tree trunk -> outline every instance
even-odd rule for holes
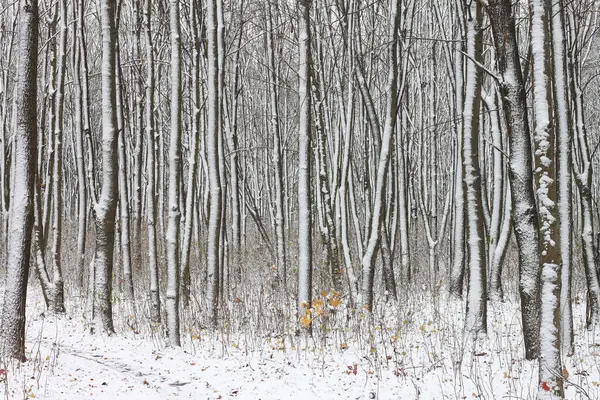
[[[148,266],[150,278],[150,318],[152,322],[157,323],[161,321],[159,284],[158,275],[156,228],[157,223],[156,212],[156,190],[155,139],[154,106],[155,84],[151,22],[152,0],[146,0],[144,7],[146,50],[147,77],[146,82],[146,105],[145,109],[146,119],[147,161],[147,194],[146,198],[147,204],[148,253]]]
[[[465,323],[465,330],[473,335],[487,332],[487,292],[485,241],[481,184],[481,173],[479,163],[479,140],[481,97],[482,72],[474,61],[482,63],[483,59],[482,48],[482,28],[483,16],[480,2],[474,2],[466,6],[466,52],[471,59],[467,61],[466,72],[466,84],[463,114],[463,143],[462,154],[464,173],[464,189],[466,199],[468,268],[468,287]]]
[[[518,247],[519,267],[519,286],[523,331],[526,357],[529,361],[539,356],[539,292],[540,270],[538,242],[539,232],[533,183],[532,154],[525,88],[520,62],[514,17],[511,0],[489,0],[487,8],[492,28],[497,57],[498,70],[501,78],[499,83],[510,150],[509,179],[511,189],[514,230]]]
[[[310,159],[311,133],[311,98],[310,94],[311,82],[311,40],[310,17],[311,0],[299,0],[299,101],[300,105],[299,116],[298,191],[298,310],[299,317],[304,314],[304,309],[308,310],[312,302],[312,272],[313,274],[311,223],[312,219],[311,210],[310,182],[311,170]]]
[[[373,284],[375,269],[376,252],[379,242],[385,207],[385,189],[387,178],[391,145],[397,114],[397,85],[398,71],[396,42],[398,38],[398,29],[400,16],[399,9],[399,1],[392,0],[390,4],[388,35],[389,39],[388,50],[388,73],[385,123],[379,158],[376,182],[376,188],[370,230],[366,250],[362,259],[363,274],[362,287],[362,305],[369,310],[373,310]]]
[[[114,333],[114,329],[112,313],[112,281],[115,228],[115,221],[118,183],[117,178],[117,125],[116,116],[115,47],[117,36],[114,17],[115,5],[115,0],[101,0],[102,51],[102,187],[98,203],[94,206],[96,225],[95,274],[94,317],[100,319],[103,330],[109,334]],[[96,323],[94,323],[91,330],[94,331]]]
[[[171,127],[169,151],[168,221],[166,236],[167,264],[167,279],[166,302],[167,326],[169,346],[180,346],[179,317],[179,293],[180,257],[179,251],[180,241],[180,184],[181,178],[180,174],[181,146],[181,86],[181,50],[179,4],[179,0],[171,0],[169,9],[171,36]]]
[[[218,147],[220,130],[219,125],[219,88],[218,53],[224,49],[218,49],[217,36],[217,0],[208,0],[207,5],[206,23],[207,41],[207,65],[208,75],[207,79],[208,99],[208,105],[206,145],[209,176],[210,203],[209,210],[208,245],[207,264],[209,281],[207,290],[208,304],[208,312],[211,318],[211,322],[216,325],[218,313],[219,287],[219,273],[220,269],[219,260],[219,255],[222,215],[222,195],[219,162]]]
[[[21,0],[20,5],[18,44],[18,64],[15,105],[14,109],[16,124],[14,151],[13,157],[18,168],[13,170],[15,185],[11,191],[10,228],[7,233],[8,237],[7,262],[8,267],[6,276],[2,318],[2,327],[1,338],[4,355],[25,361],[25,312],[33,220],[33,198],[37,148],[37,62],[38,40],[38,8],[36,0]]]
[[[562,38],[558,31],[562,29],[558,10],[558,21],[554,20],[551,0],[531,0],[531,45],[533,65],[533,90],[534,128],[536,148],[535,155],[535,176],[537,181],[538,215],[540,230],[539,242],[541,270],[540,347],[538,399],[563,398],[564,394],[560,348],[560,285],[562,260],[559,218],[557,203],[557,160],[564,148],[555,149],[556,139],[560,142],[561,135],[569,135],[566,120],[559,121],[558,127],[554,125],[554,117],[567,118],[561,112],[566,112],[566,97],[562,53]],[[553,77],[560,76],[559,80],[554,81],[555,89],[553,94]],[[568,141],[568,136],[561,138]]]

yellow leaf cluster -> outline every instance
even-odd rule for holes
[[[312,322],[312,318],[311,314],[310,309],[306,309],[305,313],[302,317],[300,321],[303,327],[308,328]]]
[[[317,317],[322,315],[323,313],[323,301],[319,299],[315,299],[313,302],[313,306],[314,312]]]

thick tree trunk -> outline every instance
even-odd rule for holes
[[[463,115],[463,142],[462,155],[464,171],[464,190],[466,199],[468,268],[468,288],[465,323],[465,330],[472,334],[487,333],[487,291],[485,241],[481,184],[481,173],[479,163],[479,136],[480,120],[482,73],[475,61],[481,63],[483,58],[482,49],[482,28],[483,16],[480,2],[472,2],[470,6],[466,6],[466,52],[472,60],[467,61],[466,70],[466,84]]]
[[[564,397],[561,357],[560,328],[560,314],[561,269],[562,263],[560,225],[558,209],[557,170],[557,162],[564,148],[555,149],[555,142],[562,140],[568,142],[568,124],[566,120],[566,108],[567,103],[564,76],[565,72],[562,47],[562,27],[559,7],[557,19],[553,18],[554,11],[550,0],[531,0],[531,45],[533,65],[533,91],[535,154],[535,176],[537,181],[538,215],[540,230],[540,242],[541,284],[539,380],[538,399],[552,399]],[[569,176],[560,176],[561,181]],[[558,126],[554,124],[557,117]]]
[[[109,334],[114,333],[112,310],[112,281],[115,228],[115,221],[118,183],[117,178],[117,142],[115,62],[115,47],[117,35],[114,18],[115,0],[101,0],[102,51],[102,187],[98,203],[94,206],[96,225],[95,274],[94,317],[100,319],[103,330]],[[93,323],[92,330],[93,332],[97,323]]]
[[[453,257],[450,272],[450,277],[449,290],[451,294],[458,297],[462,297],[463,293],[465,266],[465,197],[463,187],[463,176],[462,153],[463,143],[462,132],[464,123],[462,118],[463,98],[463,61],[464,57],[457,56],[455,68],[455,111],[457,117],[456,136],[456,157],[454,179],[454,206]],[[462,44],[456,44],[457,49],[462,51]]]
[[[11,190],[10,227],[7,233],[8,243],[6,265],[8,266],[6,275],[2,319],[1,343],[4,355],[25,361],[25,312],[33,220],[33,198],[37,148],[37,62],[38,40],[38,8],[36,0],[20,0],[20,9],[18,43],[18,64],[15,105],[14,109],[16,125],[14,151],[13,155],[17,168],[13,170],[15,184]]]
[[[516,32],[515,21],[510,0],[489,0],[487,8],[492,28],[497,57],[497,64],[500,75],[500,92],[502,100],[510,151],[509,177],[512,200],[512,211],[515,235],[518,247],[519,267],[519,288],[526,359],[531,360],[539,356],[539,294],[540,270],[538,242],[539,232],[533,183],[532,152],[524,81],[521,69]]]

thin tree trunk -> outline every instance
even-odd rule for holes
[[[298,315],[304,315],[304,309],[308,310],[312,302],[312,276],[313,270],[311,224],[312,220],[311,209],[310,183],[311,169],[310,161],[311,131],[311,98],[310,91],[312,78],[311,73],[311,40],[310,17],[311,0],[299,0],[299,90],[299,98],[300,108],[299,112],[298,193]]]
[[[75,115],[75,142],[78,196],[77,216],[78,222],[77,249],[77,268],[76,270],[78,287],[83,291],[85,268],[84,262],[85,257],[87,230],[87,217],[88,213],[84,145],[83,116],[83,91],[81,77],[82,51],[83,17],[83,2],[77,2],[75,36],[78,38],[74,46],[75,55],[73,69],[75,89],[74,91]]]
[[[267,47],[269,63],[269,85],[271,118],[270,119],[271,127],[273,135],[273,161],[275,172],[275,220],[276,252],[276,265],[278,276],[284,288],[287,287],[286,274],[286,265],[287,265],[285,240],[283,180],[281,132],[280,133],[278,96],[277,89],[278,84],[277,77],[277,71],[275,61],[275,48],[273,26],[274,13],[278,10],[272,10],[273,7],[270,1],[267,9],[268,13],[267,18]]]
[[[363,274],[362,289],[362,305],[369,310],[373,310],[373,286],[374,280],[376,252],[379,242],[385,207],[385,188],[387,179],[391,144],[397,115],[397,85],[398,71],[396,42],[398,38],[399,14],[399,1],[394,0],[390,2],[388,35],[389,39],[388,56],[388,92],[386,102],[386,113],[383,136],[381,144],[377,174],[375,197],[372,214],[370,231],[368,237],[366,250],[362,259]]]
[[[180,190],[181,130],[181,107],[182,101],[181,86],[181,50],[179,4],[179,0],[171,0],[169,9],[171,36],[171,126],[169,152],[168,220],[168,225],[166,234],[167,268],[166,308],[167,320],[167,332],[170,346],[180,346],[179,296],[180,256],[179,252],[180,242]]]
[[[181,265],[182,274],[181,281],[181,293],[183,305],[186,309],[189,305],[191,284],[190,264],[191,238],[193,223],[193,217],[194,211],[197,206],[194,201],[196,197],[196,185],[198,166],[197,168],[199,150],[200,130],[200,104],[201,100],[200,85],[200,43],[198,39],[198,29],[193,26],[192,31],[194,46],[193,54],[194,72],[192,76],[193,106],[191,147],[189,161],[188,189],[186,197],[186,210],[184,230],[184,235],[182,248]],[[190,14],[195,21],[196,7],[196,0],[192,0]]]
[[[151,18],[152,0],[145,0],[144,11],[146,46],[146,62],[147,68],[146,91],[146,107],[145,107],[147,151],[147,194],[146,198],[147,204],[148,253],[148,266],[150,278],[150,318],[152,322],[157,323],[161,321],[159,284],[158,275],[156,228],[157,223],[156,212],[156,194],[155,135],[154,112],[155,83],[153,53],[151,22]]]
[[[62,186],[63,166],[64,108],[64,92],[66,67],[67,23],[67,7],[66,0],[61,0],[59,4],[60,20],[57,75],[55,99],[54,142],[54,157],[52,195],[53,199],[52,204],[52,222],[53,240],[51,253],[53,270],[53,279],[51,299],[52,311],[60,313],[65,312],[64,303],[64,284],[62,274],[62,250],[62,211],[63,207],[62,194],[63,190]]]
[[[218,55],[223,49],[218,49],[217,36],[217,0],[207,0],[206,24],[207,34],[207,68],[208,74],[207,81],[208,97],[207,136],[206,144],[209,179],[210,202],[209,211],[208,244],[207,264],[208,272],[208,286],[207,290],[208,304],[208,312],[211,318],[211,322],[216,325],[218,313],[219,289],[219,273],[220,269],[219,256],[222,215],[222,195],[218,153],[219,133],[219,86]]]

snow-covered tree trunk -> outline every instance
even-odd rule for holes
[[[340,273],[340,266],[339,249],[337,238],[336,228],[333,215],[331,190],[326,153],[327,151],[327,140],[325,114],[323,101],[325,101],[322,89],[324,82],[316,75],[311,85],[313,89],[314,109],[316,115],[314,128],[315,127],[316,154],[318,167],[317,175],[318,179],[318,188],[317,192],[320,196],[320,212],[323,222],[321,225],[321,236],[323,240],[324,251],[326,267],[330,274],[333,286],[337,291],[341,290],[342,282],[342,277]]]
[[[340,175],[339,198],[339,213],[341,242],[349,288],[350,304],[356,305],[358,293],[358,279],[355,274],[349,240],[349,234],[348,230],[350,215],[348,193],[350,176],[351,153],[353,140],[353,129],[355,125],[354,108],[355,88],[353,80],[348,80],[347,98],[345,108],[345,122],[343,128],[344,145],[342,159],[342,167]],[[351,71],[353,66],[352,46],[352,42],[349,37],[349,33],[353,31],[354,23],[354,14],[348,10],[353,10],[355,5],[352,0],[347,9],[343,9],[339,3],[340,12],[344,15],[343,34],[345,50],[348,55],[348,67]]]
[[[481,174],[479,164],[479,136],[481,100],[482,72],[475,61],[481,63],[483,58],[482,49],[482,28],[483,16],[480,2],[472,2],[465,5],[466,18],[466,53],[470,59],[466,63],[466,82],[463,112],[463,141],[462,156],[464,171],[464,189],[466,201],[466,226],[468,261],[468,287],[465,323],[465,330],[472,334],[483,333],[487,332],[487,292],[485,241],[481,184]]]
[[[220,132],[219,125],[219,90],[218,83],[219,79],[218,62],[218,52],[224,49],[218,49],[217,36],[217,0],[208,0],[207,5],[206,17],[207,53],[207,75],[208,105],[207,124],[206,145],[209,179],[210,202],[208,236],[208,252],[207,256],[208,282],[207,294],[208,300],[208,311],[214,325],[216,323],[218,312],[219,290],[219,273],[220,269],[219,260],[219,246],[221,233],[222,211],[222,195],[219,165],[218,145]]]
[[[62,274],[62,236],[63,188],[63,156],[64,115],[65,80],[66,68],[67,36],[67,0],[60,0],[59,5],[60,22],[59,35],[57,74],[55,100],[54,141],[54,156],[52,194],[52,226],[53,238],[51,254],[52,258],[53,280],[50,298],[53,312],[64,312],[64,284]]]
[[[369,310],[373,310],[373,290],[376,254],[379,243],[385,207],[385,190],[389,165],[390,150],[392,143],[392,136],[395,129],[397,113],[397,90],[398,68],[397,51],[398,29],[400,17],[398,0],[392,0],[390,4],[388,24],[388,48],[387,53],[388,71],[386,91],[386,113],[377,170],[375,194],[369,232],[367,240],[367,245],[362,260],[363,273],[362,280],[362,305]]]
[[[78,200],[77,211],[78,228],[77,243],[77,266],[76,270],[78,287],[83,289],[85,270],[84,266],[86,245],[88,211],[85,161],[83,117],[83,92],[81,72],[82,64],[83,21],[84,15],[84,11],[83,2],[78,2],[76,12],[75,28],[77,41],[74,44],[73,78],[75,87],[74,91],[75,125],[75,146],[77,177]]]
[[[169,150],[169,175],[168,198],[168,225],[166,234],[167,266],[166,313],[168,338],[170,346],[180,346],[179,317],[179,291],[180,257],[179,251],[180,241],[180,193],[181,131],[181,90],[182,86],[181,79],[181,49],[179,5],[179,0],[171,0],[169,8],[171,44],[171,126]]]
[[[225,65],[226,49],[224,40],[225,30],[223,11],[223,0],[216,0],[217,42],[217,72],[218,81],[217,100],[218,106],[217,110],[218,118],[217,155],[221,197],[220,203],[221,207],[221,212],[218,253],[219,253],[219,273],[218,275],[219,297],[222,301],[229,292],[229,259],[228,254],[229,246],[227,238],[227,197],[223,194],[227,192],[227,182],[226,175],[225,154],[223,112],[224,106],[223,102],[225,87]],[[213,320],[216,322],[216,315]]]
[[[132,72],[134,83],[134,100],[131,102],[134,109],[132,120],[135,134],[135,146],[133,150],[132,181],[131,185],[132,203],[132,222],[131,226],[132,236],[131,250],[132,256],[132,268],[139,268],[141,265],[141,259],[142,243],[141,238],[142,208],[142,171],[144,160],[143,144],[144,140],[143,122],[144,118],[143,87],[143,75],[139,69],[142,64],[143,55],[142,50],[142,19],[140,10],[143,6],[143,1],[133,2],[133,14],[135,37],[135,41],[133,47],[133,56],[136,61],[138,70]]]
[[[524,341],[526,358],[530,360],[537,358],[539,354],[539,287],[540,277],[539,248],[539,227],[537,218],[535,193],[533,185],[532,152],[525,88],[519,55],[515,21],[511,0],[489,0],[486,7],[490,18],[495,46],[498,71],[500,75],[499,87],[502,101],[510,152],[509,175],[512,200],[512,211],[514,230],[518,247],[519,269],[519,287]]]
[[[409,242],[409,212],[407,168],[405,144],[404,130],[399,127],[407,125],[402,123],[406,117],[405,111],[397,124],[398,137],[396,141],[397,146],[398,168],[398,204],[399,214],[398,221],[399,225],[400,247],[400,255],[401,275],[404,284],[409,283],[411,279],[410,253]]]
[[[299,116],[298,191],[298,311],[301,316],[304,308],[310,308],[312,300],[312,237],[311,224],[312,220],[311,209],[310,183],[311,167],[310,163],[311,129],[311,97],[310,93],[311,83],[311,44],[310,11],[312,0],[298,0],[299,12],[298,16],[299,22],[299,101],[300,105]]]
[[[123,111],[124,106],[123,96],[124,98],[123,76],[121,67],[120,48],[118,42],[116,45],[116,61],[117,65],[116,78],[116,97],[118,144],[118,179],[119,213],[119,225],[121,258],[123,277],[123,282],[125,289],[125,297],[129,307],[131,315],[135,315],[135,305],[132,266],[130,224],[130,205],[128,189],[128,169],[125,145],[125,131]]]
[[[501,121],[499,106],[495,88],[491,92],[483,95],[483,99],[487,109],[489,111],[490,131],[492,138],[492,150],[493,158],[492,169],[493,173],[492,182],[492,201],[490,213],[489,232],[487,233],[488,243],[489,287],[489,299],[502,302],[503,294],[501,278],[502,272],[502,263],[493,262],[495,260],[499,261],[504,257],[496,258],[496,251],[500,237],[504,210],[503,204],[504,200],[504,172],[503,163]]]
[[[568,80],[566,32],[564,2],[560,0],[552,1],[551,18],[552,45],[553,55],[554,100],[556,129],[556,137],[557,199],[560,246],[562,261],[560,281],[560,297],[559,304],[561,353],[565,355],[572,354],[574,350],[573,343],[573,330],[571,286],[572,256],[573,252],[572,215],[572,140],[573,134]]]
[[[497,295],[496,299],[500,300],[504,300],[504,292],[502,288],[502,281],[501,277],[502,273],[502,266],[503,266],[510,239],[512,228],[512,200],[510,192],[510,188],[507,187],[504,198],[503,213],[503,218],[494,252],[490,261],[490,270],[492,275],[490,278],[490,290],[495,291]]]
[[[462,145],[463,141],[462,135],[463,125],[462,115],[464,82],[463,77],[463,63],[464,57],[458,55],[458,51],[462,51],[462,43],[457,43],[455,46],[457,53],[454,73],[455,77],[455,102],[454,106],[457,123],[455,131],[456,139],[456,157],[454,177],[454,214],[453,237],[453,257],[450,272],[449,292],[458,297],[462,297],[463,293],[465,266],[465,197],[463,187]]]
[[[5,356],[13,357],[25,361],[25,310],[30,257],[33,220],[33,201],[37,148],[37,67],[38,35],[38,6],[36,0],[21,0],[20,5],[18,29],[18,65],[14,109],[16,127],[14,139],[14,161],[16,167],[13,171],[15,185],[11,188],[10,227],[7,233],[8,237],[4,298],[2,314],[1,347]]]
[[[193,95],[193,102],[191,144],[189,159],[189,165],[188,184],[187,188],[183,237],[181,261],[181,271],[182,269],[180,291],[184,308],[189,306],[191,283],[190,262],[191,244],[194,210],[199,206],[195,204],[196,194],[196,183],[198,172],[198,162],[201,121],[201,117],[200,60],[200,44],[198,36],[198,28],[192,26],[193,49],[192,53],[193,61],[192,87]],[[195,22],[196,12],[195,0],[191,0],[191,4],[190,14]]]
[[[154,69],[152,37],[151,20],[152,0],[145,0],[144,9],[144,32],[146,40],[146,65],[147,69],[146,88],[146,104],[145,109],[147,152],[147,192],[146,196],[147,208],[148,252],[148,267],[150,279],[150,317],[151,321],[157,323],[161,321],[160,304],[160,298],[158,274],[156,230],[157,221],[156,216],[156,193],[155,136],[154,111],[155,82]]]
[[[115,0],[101,0],[102,53],[102,188],[98,202],[94,207],[96,223],[95,275],[94,306],[94,317],[100,319],[103,330],[109,334],[114,333],[112,310],[112,281],[116,207],[117,203],[117,171],[118,167],[117,160],[116,86],[115,75],[116,68],[115,57],[115,46],[117,38],[117,31],[115,25]],[[96,323],[91,327],[94,332]]]
[[[272,154],[275,176],[274,175],[275,185],[275,221],[276,255],[276,265],[278,277],[285,288],[287,286],[286,277],[286,269],[287,259],[286,259],[284,206],[282,144],[279,119],[279,103],[277,73],[275,53],[274,26],[274,21],[277,11],[270,1],[267,7],[267,14],[266,18],[267,24],[267,47],[269,66],[269,83],[270,105],[271,116],[270,121],[273,137],[273,149]]]
[[[242,214],[243,203],[241,203],[241,186],[242,180],[240,164],[240,157],[238,153],[238,116],[241,102],[239,94],[241,90],[240,83],[240,66],[242,42],[243,35],[242,34],[243,25],[241,24],[237,42],[237,50],[235,57],[235,68],[231,104],[232,111],[228,117],[229,122],[227,131],[228,133],[227,137],[229,149],[231,190],[232,250],[232,267],[233,281],[236,286],[241,283],[242,275]],[[245,11],[244,2],[240,1],[240,23],[243,24],[244,19],[243,16]]]
[[[560,57],[563,44],[561,38],[555,38],[558,29],[562,29],[560,21],[553,21],[552,1],[548,0],[530,0],[531,14],[531,49],[533,64],[533,97],[535,153],[535,175],[537,183],[538,213],[540,228],[540,257],[541,269],[540,346],[538,398],[564,398],[560,345],[560,286],[562,258],[559,218],[557,203],[557,157],[565,148],[555,148],[557,136],[568,135],[566,120],[560,121],[562,112],[566,113],[566,96],[564,84],[564,60],[553,58],[553,51]],[[561,76],[560,82],[556,81],[553,94],[553,76]],[[555,117],[559,120],[558,126],[555,125]],[[558,108],[554,109],[555,101]],[[563,137],[567,142],[569,138]]]
[[[581,85],[581,68],[578,51],[572,44],[576,41],[574,16],[569,11],[569,31],[570,43],[568,55],[569,59],[569,76],[573,115],[573,122],[575,133],[574,141],[576,153],[573,162],[573,168],[575,172],[573,176],[578,188],[581,219],[579,226],[579,235],[581,239],[582,259],[586,278],[587,290],[587,309],[586,322],[588,329],[600,323],[600,276],[598,275],[597,248],[595,239],[597,230],[595,226],[592,189],[593,177],[592,154],[589,147],[589,139],[584,115],[583,92]],[[563,269],[563,275],[569,273]]]

